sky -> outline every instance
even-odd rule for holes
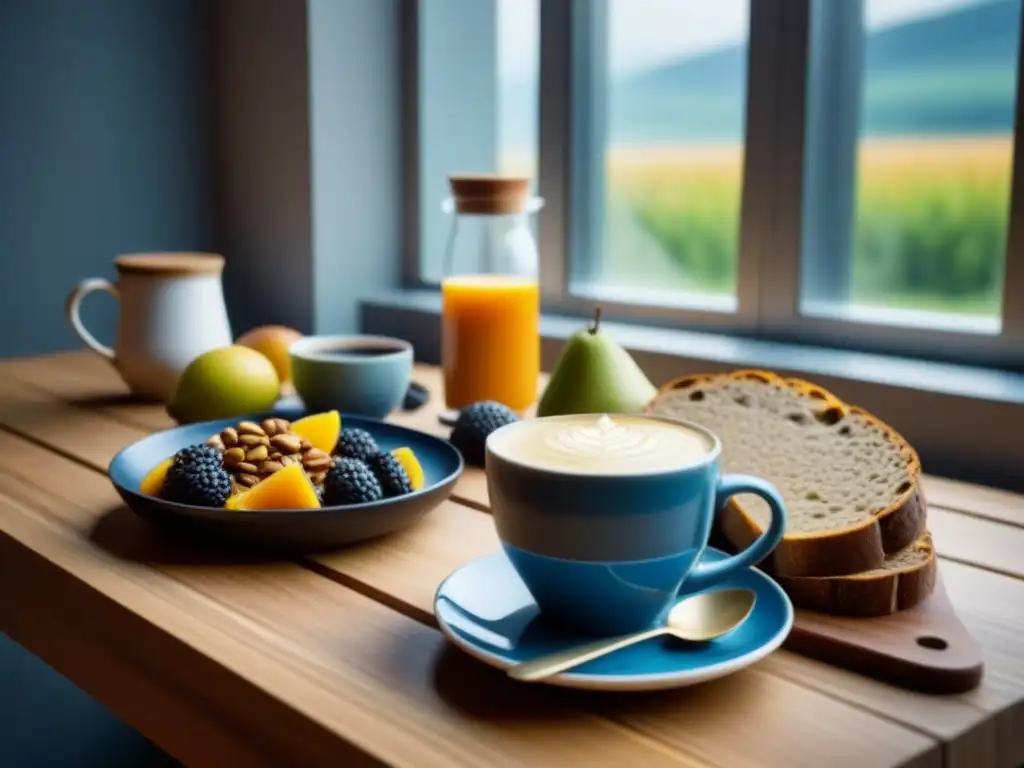
[[[740,42],[747,34],[749,0],[608,0],[610,19],[610,68],[614,74],[622,74]],[[535,73],[538,57],[538,0],[498,0],[501,79],[518,79]],[[869,28],[875,29],[946,12],[962,7],[991,1],[987,0],[866,0],[866,20]],[[846,0],[818,0],[828,2],[842,2]]]

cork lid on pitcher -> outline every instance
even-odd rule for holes
[[[143,253],[123,254],[114,259],[118,273],[140,273],[170,276],[217,275],[222,273],[226,261],[221,254],[198,252],[145,252]]]
[[[523,176],[492,174],[459,174],[448,176],[456,211],[460,213],[477,214],[511,214],[525,212],[530,193],[531,177]]]

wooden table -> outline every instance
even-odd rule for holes
[[[201,766],[399,765],[404,766],[773,766],[1019,766],[1024,758],[1024,497],[928,477],[931,521],[946,586],[962,618],[985,648],[986,674],[982,687],[962,696],[930,697],[897,689],[781,651],[739,674],[695,688],[658,694],[602,696],[515,683],[449,647],[435,627],[430,598],[441,579],[461,563],[497,548],[481,472],[468,470],[452,498],[410,531],[344,552],[295,562],[255,562],[171,545],[124,508],[104,473],[110,458],[124,445],[172,424],[159,407],[130,404],[113,369],[88,352],[0,362],[0,602],[3,630],[186,764]],[[393,421],[440,433],[436,395],[431,405]],[[438,371],[421,366],[415,376],[438,392]]]

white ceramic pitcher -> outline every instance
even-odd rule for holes
[[[69,295],[66,302],[68,320],[83,342],[113,364],[134,395],[141,398],[168,401],[171,397],[179,375],[194,358],[206,351],[232,345],[232,336],[224,299],[221,278],[225,258],[216,254],[192,253],[141,253],[118,256],[115,260],[118,278],[115,284],[98,277],[82,281]],[[80,317],[80,305],[85,296],[94,291],[105,291],[119,299],[120,308],[114,350],[102,344],[84,327]]]

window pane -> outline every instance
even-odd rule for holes
[[[944,327],[981,332],[998,332],[1009,207],[1021,0],[813,0],[805,169],[805,218],[802,311],[886,323]]]
[[[532,177],[536,188],[539,117],[539,0],[498,0],[498,125],[499,171],[503,173],[528,175]]]
[[[601,234],[584,263],[573,263],[573,292],[661,304],[680,304],[726,311],[734,311],[743,157],[749,0],[608,0],[606,52],[604,115],[604,142],[596,162],[603,162],[605,172]]]
[[[528,174],[536,179],[539,42],[539,0],[430,0],[419,3],[419,124],[420,276],[426,282],[440,282],[444,249],[450,221],[440,206],[449,193],[448,174],[495,172]]]

